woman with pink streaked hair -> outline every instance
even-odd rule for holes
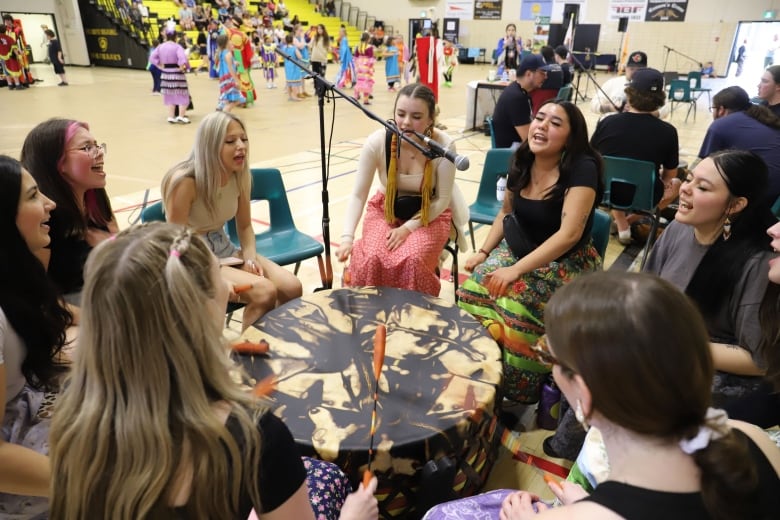
[[[118,227],[105,189],[106,181],[104,162],[106,151],[106,143],[98,143],[90,131],[87,123],[69,119],[53,118],[38,124],[27,136],[23,144],[21,155],[21,163],[34,177],[41,190],[54,200],[57,206],[51,215],[50,226],[51,243],[39,256],[49,275],[69,302],[78,304],[78,296],[83,285],[83,266],[92,248],[118,231]]]

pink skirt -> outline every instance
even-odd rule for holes
[[[448,239],[451,226],[451,209],[447,209],[426,226],[421,227],[411,233],[400,247],[390,252],[387,247],[387,234],[398,226],[388,224],[384,218],[384,208],[385,194],[379,191],[368,201],[364,220],[362,237],[354,243],[349,265],[345,270],[345,279],[350,280],[343,285],[352,287],[373,286],[391,287],[418,291],[437,297],[441,287],[439,276],[435,272],[440,254]]]

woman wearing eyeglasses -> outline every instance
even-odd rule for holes
[[[21,163],[34,177],[42,192],[46,193],[56,204],[49,223],[51,242],[48,248],[42,249],[39,256],[49,275],[69,302],[78,304],[78,296],[83,285],[83,267],[92,248],[119,230],[105,189],[106,175],[104,168],[106,145],[97,143],[86,123],[69,119],[53,118],[37,125],[27,136],[23,144],[21,155]]]
[[[589,495],[575,484],[552,482],[549,487],[565,506],[552,508],[533,493],[522,491],[506,492],[498,516],[502,520],[520,520],[529,518],[594,519],[775,519],[780,508],[780,451],[763,431],[747,423],[730,420],[723,410],[712,408],[711,390],[714,368],[706,325],[691,299],[671,283],[649,274],[607,271],[589,274],[559,288],[546,306],[545,319],[548,349],[547,361],[552,362],[554,379],[575,410],[578,422],[586,429],[592,425],[600,430],[610,465],[610,475]],[[456,516],[458,506],[476,508],[481,501],[476,496],[469,504],[462,502],[439,506],[425,518],[476,518],[476,514]]]

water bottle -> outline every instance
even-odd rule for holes
[[[550,430],[556,430],[559,419],[561,392],[552,380],[546,380],[542,386],[541,398],[537,410],[537,424],[540,428]]]
[[[503,202],[507,183],[507,176],[499,176],[497,180],[496,187],[496,196],[497,200]]]
[[[502,81],[507,82],[509,79],[508,71],[505,69],[502,74],[501,79]]]

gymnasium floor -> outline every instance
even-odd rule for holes
[[[166,170],[189,153],[198,121],[216,105],[218,84],[204,73],[188,75],[195,108],[190,114],[192,125],[168,124],[161,97],[151,95],[151,78],[148,72],[119,69],[67,67],[69,87],[56,87],[58,80],[50,66],[33,65],[33,74],[45,81],[26,91],[0,90],[1,115],[0,152],[18,158],[26,133],[39,122],[54,116],[74,118],[88,122],[96,139],[109,145],[105,164],[108,175],[108,190],[121,227],[129,226],[136,219],[147,188],[150,202],[159,199],[159,183]],[[300,102],[288,102],[283,88],[268,90],[258,71],[252,72],[260,100],[250,109],[238,109],[236,113],[245,120],[250,139],[250,165],[281,169],[297,228],[322,241],[321,177],[318,120],[316,97]],[[346,200],[354,181],[356,165],[363,139],[379,126],[343,100],[337,100],[330,163],[330,236],[334,250],[342,229]],[[469,203],[475,199],[484,156],[491,140],[480,132],[464,132],[467,81],[486,78],[490,65],[460,65],[455,71],[453,88],[440,88],[440,122],[447,126],[447,132],[457,140],[458,153],[469,156],[471,169],[457,174],[457,182]],[[547,498],[552,498],[538,471],[524,463],[517,462],[503,449],[485,489],[512,487],[532,490]],[[699,100],[697,117],[684,123],[684,108],[675,113],[671,122],[679,129],[681,160],[692,163],[711,119],[705,95]],[[534,406],[510,409],[521,418],[519,427],[529,431],[523,437],[523,451],[544,458],[540,444],[551,432],[535,429]],[[391,117],[395,95],[384,88],[384,74],[381,62],[377,68],[374,103],[368,108],[383,119]],[[306,294],[321,286],[316,260],[304,261],[299,272]],[[610,266],[624,249],[611,238],[605,265]],[[259,205],[252,210],[259,231],[268,220],[267,209]],[[731,83],[723,79],[709,79],[705,83],[714,93]],[[743,86],[753,96],[758,78],[741,77]],[[341,287],[341,265],[333,259],[334,287]],[[452,301],[453,284],[443,280],[441,297]],[[581,102],[591,133],[598,118]],[[583,75],[581,84],[588,87],[585,96],[595,96],[596,89]],[[326,125],[331,126],[333,103],[326,103]],[[476,230],[478,246],[487,232],[487,226]],[[334,78],[338,66],[329,64],[327,78]],[[596,79],[601,83],[612,76],[600,71]],[[461,267],[471,251],[459,253]],[[553,458],[552,462],[567,467],[565,462]],[[283,78],[276,83],[283,86]]]

